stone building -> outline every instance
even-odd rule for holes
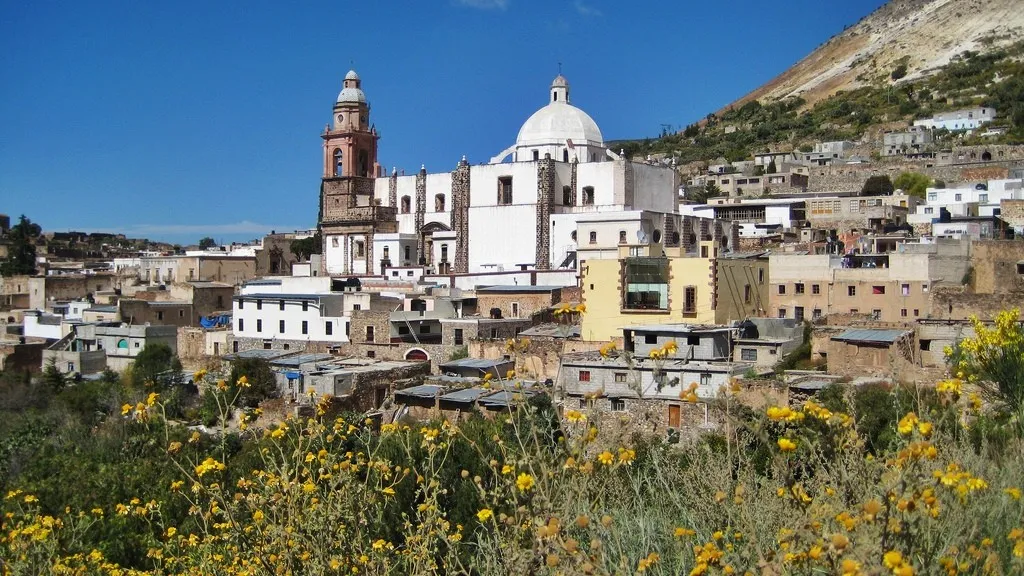
[[[575,267],[576,222],[580,214],[638,209],[673,213],[679,177],[672,167],[631,162],[614,154],[605,145],[596,123],[582,110],[570,104],[568,82],[560,75],[548,90],[548,103],[525,121],[514,144],[484,164],[471,166],[464,157],[452,172],[428,173],[424,166],[416,174],[400,175],[394,170],[385,178],[376,162],[378,134],[369,121],[369,109],[358,75],[350,71],[334,108],[334,123],[323,132],[324,145],[320,224],[323,235],[324,274],[370,274],[395,263],[419,263],[440,274]]]
[[[545,310],[561,302],[561,288],[548,286],[495,285],[476,288],[477,308],[481,314],[494,317],[497,310],[497,317],[513,319],[528,319],[534,314]]]

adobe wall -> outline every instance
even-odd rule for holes
[[[972,256],[971,263],[974,269],[971,285],[974,292],[980,294],[988,294],[1024,290],[1024,276],[1017,273],[1017,262],[1024,260],[1024,241],[1008,240],[987,240],[972,242]]]

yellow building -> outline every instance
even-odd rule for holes
[[[714,241],[700,242],[697,253],[686,253],[683,248],[665,248],[658,244],[620,246],[618,259],[604,259],[586,260],[582,270],[582,297],[587,309],[582,321],[581,338],[590,341],[603,341],[621,337],[623,327],[664,323],[716,324],[716,262],[719,248]]]

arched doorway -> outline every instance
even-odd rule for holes
[[[419,348],[412,348],[406,352],[405,359],[411,361],[429,361],[430,359],[428,354],[423,350]]]

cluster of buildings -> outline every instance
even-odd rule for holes
[[[544,105],[525,121],[513,144],[481,164],[459,158],[451,171],[404,173],[379,163],[377,134],[359,75],[348,72],[324,130],[317,230],[269,235],[257,243],[175,253],[142,253],[91,266],[56,261],[38,276],[0,278],[0,308],[4,323],[0,367],[37,369],[51,362],[64,372],[83,376],[125,367],[148,343],[168,344],[189,367],[248,358],[264,359],[273,368],[282,397],[300,404],[312,395],[330,394],[383,418],[506,410],[539,394],[551,394],[559,407],[608,409],[656,432],[717,426],[712,400],[736,379],[767,374],[795,350],[810,348],[809,366],[828,367],[788,378],[791,389],[811,390],[846,377],[927,378],[942,367],[941,346],[963,335],[969,313],[990,316],[1024,289],[1024,244],[1005,239],[1024,231],[1024,194],[1020,178],[984,178],[928,189],[924,198],[902,193],[863,195],[859,189],[824,194],[807,192],[815,169],[866,163],[852,142],[822,142],[806,152],[764,153],[747,162],[714,165],[685,183],[674,163],[629,160],[608,147],[594,119],[571,103],[569,84],[560,74],[547,90]],[[699,205],[688,200],[689,187],[714,183],[724,194]],[[290,247],[319,231],[319,254],[299,257]],[[912,128],[911,147],[928,145],[928,127]],[[905,154],[904,144],[888,137],[885,145]]]

